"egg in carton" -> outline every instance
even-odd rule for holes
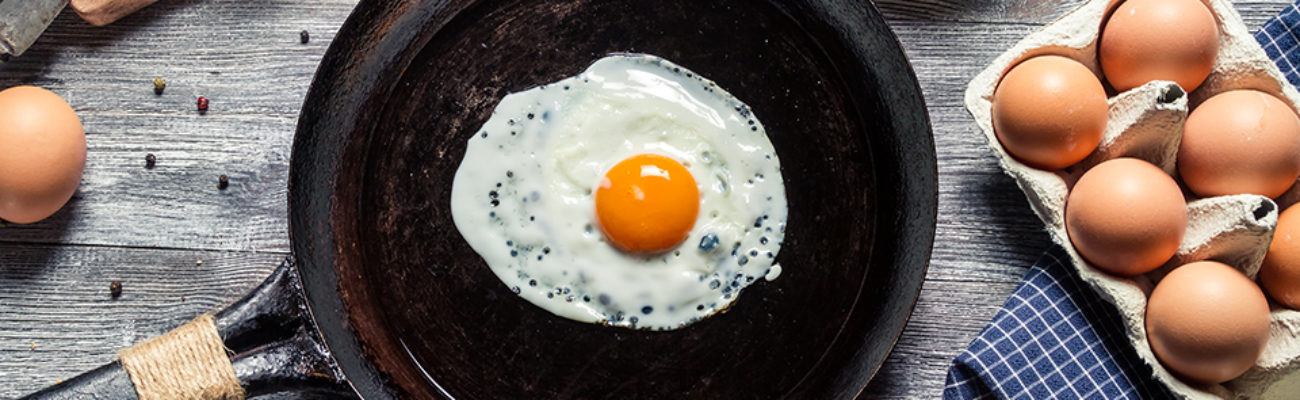
[[[1108,98],[1108,121],[1098,148],[1081,162],[1059,171],[1035,169],[1011,157],[995,135],[992,120],[992,97],[1000,78],[1018,62],[1040,55],[1061,55],[1082,63],[1102,80],[1097,53],[1099,33],[1104,21],[1122,0],[1092,0],[1025,38],[997,58],[971,81],[965,96],[965,103],[986,137],[1003,170],[1012,177],[1026,195],[1033,210],[1046,225],[1053,241],[1067,249],[1079,276],[1102,297],[1119,309],[1126,335],[1141,359],[1152,368],[1153,376],[1181,398],[1293,398],[1300,390],[1300,313],[1271,303],[1271,325],[1269,342],[1256,364],[1242,375],[1222,384],[1206,385],[1181,380],[1159,363],[1147,340],[1144,319],[1147,298],[1160,278],[1176,267],[1195,261],[1212,259],[1233,266],[1254,280],[1268,249],[1280,210],[1300,200],[1298,184],[1274,201],[1259,195],[1239,195],[1199,198],[1187,191],[1188,228],[1174,257],[1163,266],[1148,273],[1132,277],[1111,276],[1086,262],[1073,248],[1065,227],[1064,210],[1069,190],[1085,171],[1104,161],[1119,157],[1143,158],[1176,178],[1176,156],[1189,110],[1215,94],[1235,89],[1254,89],[1274,95],[1296,110],[1300,95],[1258,45],[1228,0],[1203,0],[1215,17],[1219,31],[1219,48],[1212,72],[1201,86],[1187,94],[1174,82],[1154,81]]]

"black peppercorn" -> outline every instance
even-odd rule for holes
[[[227,176],[225,175],[220,175],[218,181],[217,189],[221,190],[225,190],[229,185],[229,180]]]
[[[145,160],[145,168],[147,169],[153,169],[156,163],[156,158],[154,154],[150,153],[146,155]]]
[[[300,41],[302,44],[306,44],[310,41],[310,36],[307,30],[302,30],[300,33]]]
[[[110,295],[112,299],[116,299],[120,297],[122,293],[122,284],[120,280],[115,280],[110,283]]]

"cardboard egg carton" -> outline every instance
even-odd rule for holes
[[[1062,55],[1080,62],[1102,78],[1096,50],[1101,25],[1120,0],[1092,0],[1020,41],[1013,48],[1000,55],[970,83],[965,98],[966,105],[985,135],[1003,170],[1015,180],[1056,243],[1066,248],[1083,281],[1119,309],[1128,339],[1144,362],[1152,367],[1154,378],[1168,386],[1179,397],[1193,399],[1232,398],[1294,398],[1300,394],[1300,313],[1271,303],[1271,336],[1264,353],[1248,372],[1224,384],[1206,385],[1181,380],[1160,364],[1148,344],[1144,321],[1146,299],[1160,278],[1173,268],[1192,261],[1211,259],[1235,266],[1254,279],[1271,240],[1280,209],[1300,200],[1300,189],[1293,187],[1276,201],[1257,195],[1240,195],[1200,198],[1187,191],[1189,225],[1176,255],[1167,264],[1147,274],[1129,278],[1110,275],[1085,262],[1073,248],[1064,225],[1064,208],[1070,187],[1088,168],[1115,157],[1135,157],[1150,161],[1177,179],[1176,156],[1188,110],[1219,92],[1238,89],[1255,89],[1277,96],[1296,110],[1300,95],[1258,45],[1228,0],[1203,0],[1218,20],[1220,48],[1210,77],[1192,93],[1186,93],[1173,82],[1154,81],[1117,95],[1109,85],[1109,119],[1099,148],[1081,162],[1064,170],[1046,171],[1029,167],[1010,156],[995,136],[991,116],[991,101],[999,78],[1016,63],[1038,55]]]

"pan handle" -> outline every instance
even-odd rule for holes
[[[260,285],[243,298],[215,315],[216,328],[226,347],[235,354],[230,359],[234,370],[248,397],[288,391],[353,396],[353,392],[320,337],[310,316],[292,257],[289,257]],[[129,375],[118,360],[23,397],[30,400],[101,399],[137,399],[137,393]]]

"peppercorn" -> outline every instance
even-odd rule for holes
[[[196,103],[198,111],[203,112],[207,112],[209,104],[209,100],[205,97],[199,96]]]
[[[116,299],[120,297],[122,293],[122,284],[120,280],[115,280],[110,283],[110,295],[112,299]]]
[[[219,181],[217,186],[219,190],[224,190],[228,187],[229,183],[228,177],[225,175],[220,175],[219,177]]]
[[[153,169],[156,163],[156,158],[154,154],[150,153],[146,155],[145,160],[145,168],[148,169]]]
[[[302,44],[306,44],[310,41],[310,36],[307,30],[302,30],[300,33],[300,41]]]
[[[154,91],[156,95],[162,95],[166,86],[164,79],[160,77],[156,77],[153,81],[154,87]]]

